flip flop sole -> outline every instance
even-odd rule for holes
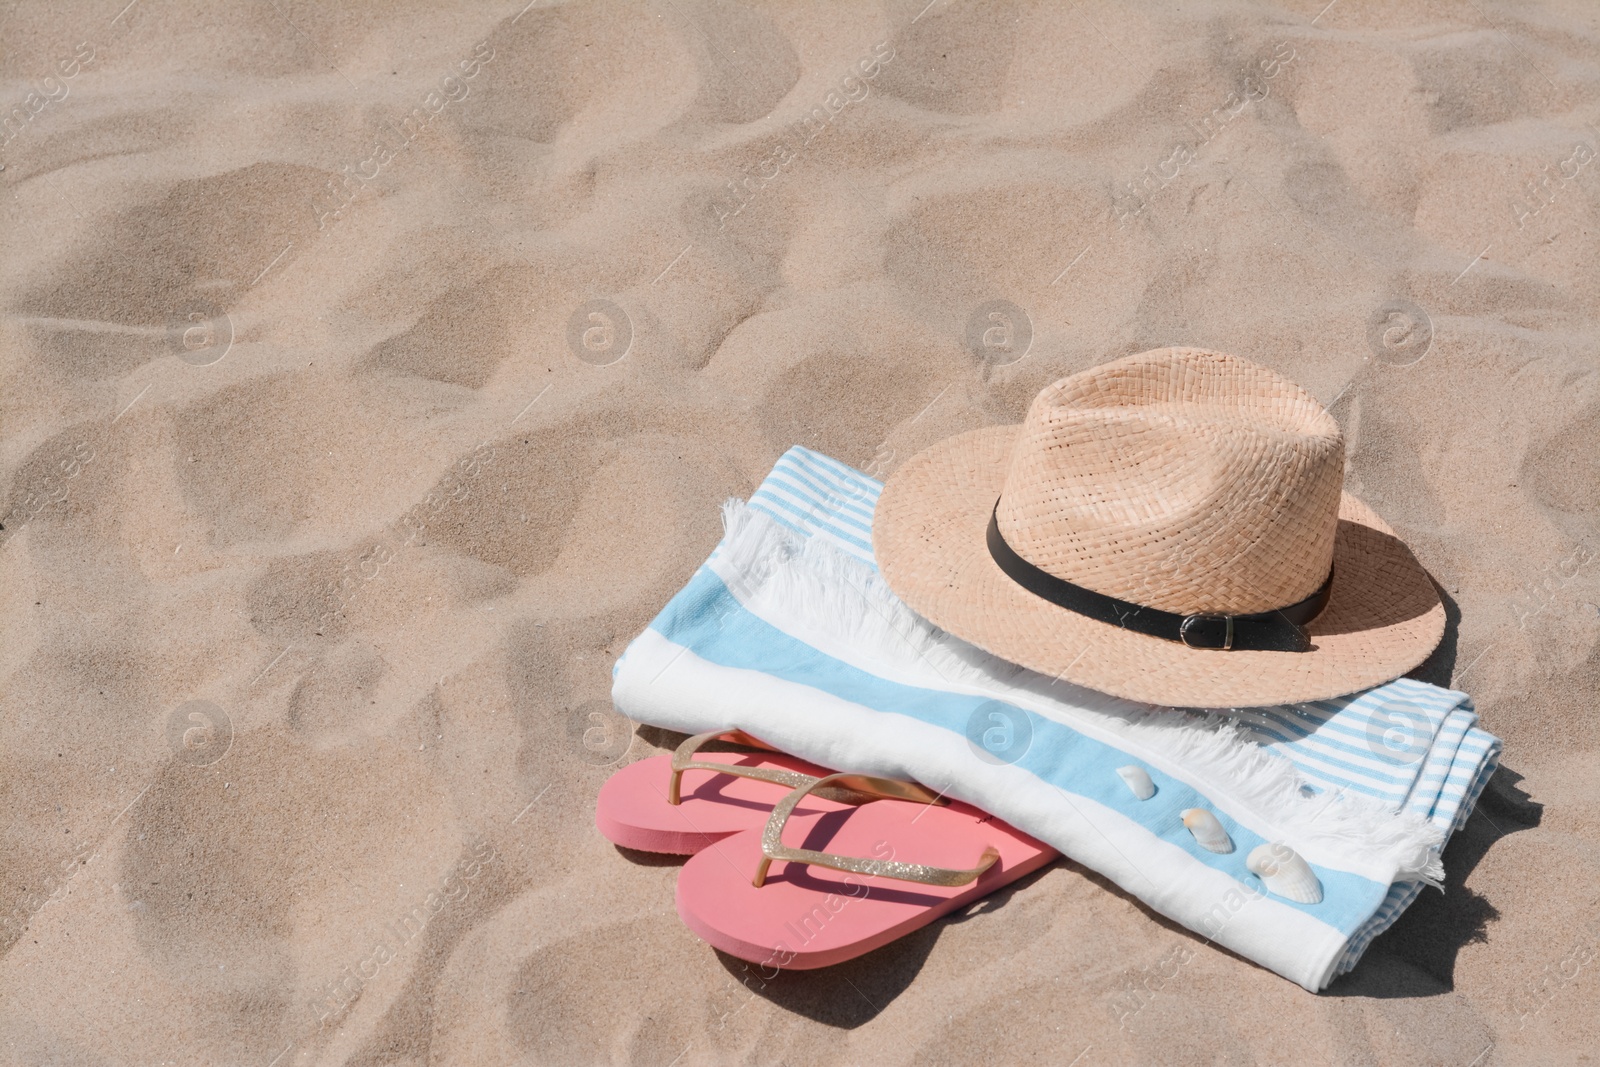
[[[690,929],[712,946],[738,958],[784,969],[817,969],[855,958],[924,926],[1050,863],[1058,852],[966,804],[937,807],[883,799],[837,812],[790,818],[783,835],[786,844],[843,855],[957,868],[974,867],[986,846],[998,848],[1001,858],[971,885],[943,888],[888,878],[854,874],[801,863],[774,862],[761,889],[750,884],[762,856],[760,827],[730,836],[692,858],[680,872],[676,895],[677,912]]]
[[[681,804],[674,806],[667,803],[671,772],[671,756],[661,755],[638,761],[616,771],[603,785],[596,800],[596,826],[614,844],[641,851],[690,855],[734,834],[764,825],[773,807],[791,791],[789,786],[696,769],[685,770],[681,786]],[[698,753],[697,760],[787,770],[821,778],[828,771],[785,754],[765,753]],[[813,796],[807,797],[798,812],[818,813],[841,809],[848,805]]]

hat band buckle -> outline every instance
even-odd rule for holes
[[[998,528],[998,499],[987,529],[986,540],[990,556],[1003,573],[1022,588],[1048,602],[1103,623],[1176,643],[1195,650],[1305,652],[1312,644],[1305,627],[1323,611],[1332,596],[1333,568],[1317,590],[1297,603],[1248,615],[1201,613],[1183,615],[1129,602],[1079,586],[1042,570],[1015,553]]]
[[[1215,613],[1198,613],[1184,617],[1178,628],[1178,634],[1181,641],[1186,647],[1197,649],[1211,649],[1228,651],[1232,649],[1235,635],[1234,616]],[[1204,624],[1219,621],[1225,624],[1221,644],[1197,643],[1190,639],[1192,633],[1197,637]]]

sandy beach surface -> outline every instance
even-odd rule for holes
[[[1105,4],[912,2],[218,3],[17,0],[0,10],[0,508],[0,1062],[19,1065],[806,1064],[1530,1064],[1595,1062],[1600,1033],[1600,6],[1486,1]],[[944,435],[1019,418],[1042,385],[1107,359],[1175,342],[1226,350],[1277,367],[1329,405],[1347,435],[1348,485],[1395,525],[1449,596],[1448,636],[1417,676],[1466,689],[1506,748],[1501,772],[1446,854],[1448,889],[1427,892],[1351,974],[1317,997],[1188,933],[1066,860],[960,915],[852,963],[770,978],[699,943],[672,910],[679,861],[618,852],[593,827],[595,793],[611,771],[680,739],[621,719],[608,702],[612,663],[719,539],[719,503],[750,492],[782,450],[799,442],[881,475]]]

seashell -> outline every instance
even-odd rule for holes
[[[1184,810],[1181,814],[1182,821],[1200,846],[1214,853],[1224,854],[1231,853],[1234,849],[1233,842],[1216,816],[1207,809],[1192,808]]]
[[[1137,799],[1142,801],[1150,799],[1156,792],[1156,787],[1149,775],[1145,770],[1137,766],[1129,765],[1117,769],[1116,773],[1120,776]]]
[[[1246,867],[1260,877],[1269,891],[1290,900],[1305,904],[1317,904],[1323,899],[1322,886],[1308,863],[1287,845],[1280,843],[1258,845],[1247,857]]]

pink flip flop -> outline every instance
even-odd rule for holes
[[[687,861],[680,874],[675,898],[679,915],[696,934],[716,948],[746,961],[795,970],[825,967],[863,955],[996,890],[1053,861],[1058,852],[968,805],[945,801],[918,785],[862,775],[835,774],[794,790],[774,808],[765,826],[732,835]],[[811,789],[835,784],[882,799],[838,811],[804,815],[794,811]],[[794,847],[783,842],[784,836],[815,847]]]
[[[596,807],[596,826],[608,840],[627,848],[660,853],[691,854],[741,831],[762,827],[776,804],[792,790],[817,783],[828,771],[777,751],[740,731],[715,731],[688,738],[672,756],[657,756],[635,762],[614,773],[600,789]],[[810,797],[803,814],[830,812],[868,799],[841,789],[824,787],[819,796]],[[706,753],[696,758],[699,747],[717,738],[763,750],[755,753]]]

